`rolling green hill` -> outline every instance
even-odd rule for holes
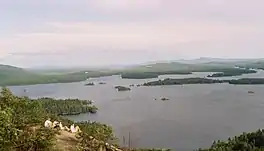
[[[38,84],[59,83],[67,83],[84,81],[89,78],[104,76],[109,76],[117,74],[120,74],[119,71],[106,70],[102,71],[94,71],[88,70],[69,73],[59,73],[61,74],[56,73],[50,74],[52,73],[47,73],[38,71],[34,72],[34,71],[7,65],[0,65],[0,86],[15,85],[25,85]]]
[[[25,70],[25,69],[15,67],[6,65],[0,65],[0,84],[1,86],[12,85],[22,85],[35,84],[54,83],[62,83],[73,82],[82,81],[87,79],[87,77],[83,71],[83,73],[79,72],[77,73],[73,73],[57,75],[48,75],[40,74]]]
[[[84,70],[82,71],[74,70],[74,72],[67,72],[56,74],[56,70],[51,73],[45,73],[44,71],[40,71],[28,70],[7,65],[0,65],[0,86],[13,85],[23,85],[36,84],[59,83],[66,83],[83,81],[89,78],[96,77],[116,75],[120,75],[124,78],[137,79],[152,78],[156,78],[160,75],[169,74],[190,74],[193,72],[220,72],[227,76],[238,75],[244,74],[253,73],[248,71],[250,69],[243,69],[233,68],[236,66],[249,68],[253,68],[264,69],[264,63],[259,61],[252,61],[247,62],[246,61],[240,62],[213,62],[195,63],[197,64],[175,62],[165,63],[156,63],[145,65],[141,65],[130,67],[124,69],[108,70]]]
[[[234,63],[224,62],[213,62],[201,63],[193,64],[174,62],[170,62],[172,63],[158,63],[146,65],[142,65],[127,69],[122,71],[122,78],[140,79],[147,78],[156,78],[160,75],[169,74],[189,74],[193,72],[220,72],[224,75],[231,76],[235,76],[244,74],[255,73],[255,71],[247,69],[243,69],[235,68],[236,64],[234,61]]]

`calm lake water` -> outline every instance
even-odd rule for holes
[[[87,114],[67,117],[76,121],[98,121],[113,126],[116,136],[120,139],[120,143],[123,144],[122,138],[125,137],[126,141],[124,145],[127,145],[129,131],[131,134],[131,143],[132,147],[160,148],[171,148],[176,150],[187,151],[199,148],[208,147],[211,145],[213,140],[225,140],[231,136],[237,135],[243,132],[250,132],[264,127],[264,85],[255,85],[239,86],[224,84],[190,85],[178,86],[135,87],[129,92],[117,92],[113,86],[120,85],[141,84],[148,81],[157,80],[155,79],[134,80],[128,79],[122,79],[118,76],[95,78],[84,82],[65,84],[52,84],[9,87],[17,95],[26,95],[34,98],[41,97],[68,98],[72,98],[89,99],[94,101],[95,105],[99,107],[98,113],[93,115]],[[205,77],[210,73],[195,73],[191,75],[169,75],[159,76],[160,79],[166,78]],[[264,72],[262,71],[252,74],[235,77],[226,77],[221,79],[231,79],[245,77],[260,77],[264,78]],[[106,82],[106,85],[84,86],[87,82]],[[171,99],[167,101],[160,101],[161,96]],[[248,94],[248,91],[254,91],[254,94]],[[27,93],[23,92],[25,88],[29,91]]]

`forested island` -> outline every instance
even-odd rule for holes
[[[257,73],[257,72],[256,70],[242,69],[237,69],[235,70],[229,70],[219,73],[215,73],[211,75],[206,76],[209,77],[226,77],[235,76],[239,76],[244,74]]]
[[[85,84],[85,86],[94,86],[96,84],[92,83],[89,83]]]
[[[192,84],[211,84],[218,83],[222,83],[225,81],[219,80],[210,79],[202,78],[193,78],[177,79],[173,79],[167,78],[167,79],[155,81],[144,83],[143,86],[149,86],[166,85],[175,85]]]
[[[178,79],[174,79],[166,78],[168,79],[154,81],[148,82],[143,84],[143,86],[150,86],[167,85],[176,85],[193,84],[210,84],[223,83],[227,83],[237,85],[251,85],[264,84],[264,78],[245,78],[234,80],[218,80],[203,78],[190,78]]]
[[[94,106],[90,100],[69,99],[62,99],[44,98],[39,98],[32,101],[37,101],[41,103],[41,105],[45,108],[48,113],[59,115],[75,115],[83,113],[96,113],[98,109],[98,108]]]
[[[121,86],[115,86],[115,89],[117,89],[117,91],[130,91],[131,89],[127,87]]]

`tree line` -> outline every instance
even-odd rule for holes
[[[261,129],[257,131],[250,133],[244,133],[238,136],[232,137],[234,138],[230,138],[226,141],[214,141],[211,147],[207,149],[199,149],[199,151],[263,151],[264,149],[264,130]]]
[[[178,79],[174,79],[166,78],[168,79],[153,81],[144,83],[143,86],[150,86],[167,85],[176,85],[193,84],[210,84],[223,83],[227,83],[237,85],[251,85],[264,84],[264,78],[244,78],[240,79],[224,80],[211,79],[203,78],[190,78]]]
[[[44,98],[41,98],[33,100],[34,101],[40,102],[43,107],[48,113],[60,115],[74,115],[84,113],[96,113],[98,109],[96,106],[92,105],[92,101],[88,100],[70,99],[62,99]]]

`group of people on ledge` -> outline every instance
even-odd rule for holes
[[[73,123],[70,127],[70,128],[66,126],[63,126],[62,123],[57,121],[51,122],[51,121],[50,117],[49,119],[45,121],[44,126],[47,128],[58,128],[58,126],[61,130],[65,130],[69,132],[74,133],[81,132],[80,128],[78,127],[80,126],[76,126],[76,128]]]

